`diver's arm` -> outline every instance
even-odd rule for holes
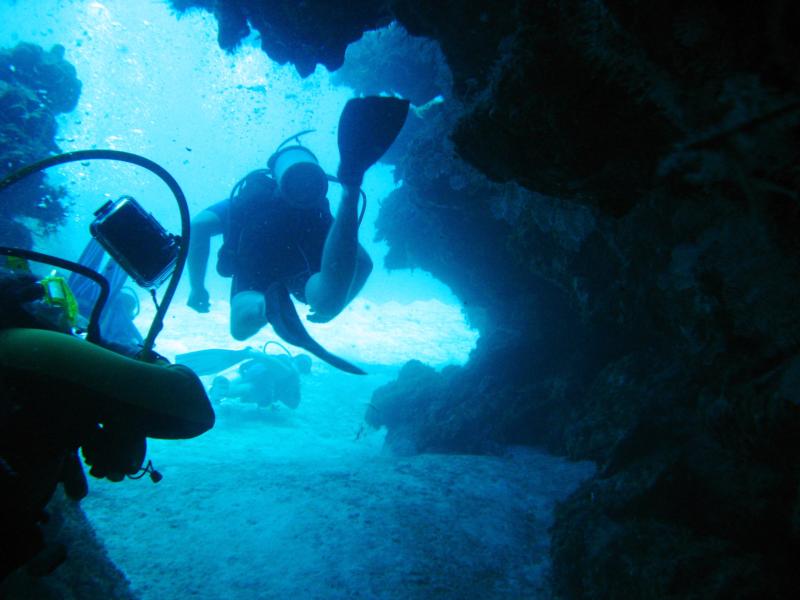
[[[214,426],[214,414],[202,383],[194,372],[182,365],[164,365],[152,364],[125,357],[74,336],[46,330],[13,328],[0,331],[0,368],[36,376],[57,388],[61,385],[73,392],[66,397],[53,396],[53,403],[69,402],[72,414],[86,416],[92,422],[111,423],[142,436],[164,439],[183,439],[197,436]]]
[[[190,307],[199,312],[208,312],[209,308],[208,292],[205,288],[205,278],[210,250],[210,239],[215,235],[222,234],[223,230],[222,222],[217,214],[210,210],[203,210],[191,221],[191,232],[189,250],[187,260],[190,285],[190,295],[187,303]]]
[[[359,260],[360,253],[367,254],[358,244],[358,219],[359,187],[352,185],[345,185],[340,204],[334,221],[328,233],[323,251],[320,272],[313,274],[305,286],[305,295],[312,312],[308,320],[320,322],[328,321],[338,315],[363,285],[371,269],[361,269],[361,281],[357,289],[353,290],[359,265],[365,266],[363,259]]]

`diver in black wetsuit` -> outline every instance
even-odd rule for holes
[[[248,339],[269,322],[284,340],[304,348],[337,367],[353,373],[364,373],[360,369],[328,353],[307,335],[291,304],[289,294],[311,307],[310,321],[327,322],[339,314],[363,287],[372,269],[372,261],[358,241],[358,204],[360,187],[365,171],[380,158],[396,138],[407,116],[409,101],[392,98],[367,97],[349,101],[339,120],[340,165],[337,179],[343,186],[342,198],[335,218],[331,215],[327,198],[328,178],[311,152],[302,145],[282,146],[269,158],[267,170],[253,171],[236,185],[229,199],[214,205],[198,214],[193,220],[188,262],[191,289],[187,305],[199,312],[209,312],[209,296],[204,284],[211,237],[222,234],[224,242],[218,257],[217,270],[223,276],[232,278],[230,327],[232,336],[239,340]]]
[[[220,275],[231,277],[231,334],[236,340],[248,339],[267,324],[265,293],[274,282],[282,282],[295,298],[310,305],[313,312],[309,320],[323,322],[333,318],[351,301],[364,285],[372,269],[372,261],[357,240],[358,185],[346,185],[336,220],[332,217],[326,195],[328,184],[326,176],[309,150],[291,147],[300,160],[290,165],[278,182],[262,170],[251,172],[240,182],[231,198],[217,203],[198,214],[192,221],[192,236],[188,261],[191,289],[188,305],[199,312],[208,312],[208,295],[204,283],[210,237],[222,234],[224,239],[217,266]]]

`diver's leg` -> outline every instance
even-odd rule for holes
[[[352,298],[351,294],[359,262],[358,225],[358,204],[359,192],[357,186],[345,186],[336,217],[328,233],[323,251],[320,272],[312,275],[305,286],[305,295],[312,312],[308,319],[324,323],[337,316]]]
[[[373,269],[373,263],[369,255],[363,247],[359,243],[355,274],[348,293],[346,305],[350,303],[358,294],[364,286]]]
[[[265,299],[263,293],[249,290],[236,293],[231,300],[230,328],[232,336],[237,340],[243,340],[247,339],[256,333],[267,324]]]

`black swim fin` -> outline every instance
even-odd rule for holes
[[[311,337],[305,329],[297,313],[286,286],[280,283],[273,283],[265,293],[266,307],[266,316],[276,334],[290,344],[303,348],[329,364],[341,370],[352,374],[365,375],[366,372],[345,360],[329,352]]]
[[[338,127],[338,143],[340,155],[338,178],[344,183],[360,186],[363,176],[367,169],[380,159],[396,139],[406,120],[410,104],[408,100],[391,97],[368,96],[349,100],[341,114]]]

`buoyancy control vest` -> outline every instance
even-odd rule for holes
[[[265,289],[274,282],[284,282],[291,292],[302,299],[302,287],[311,274],[320,270],[322,251],[333,218],[326,197],[308,208],[298,208],[291,205],[281,196],[276,183],[266,170],[257,170],[250,173],[235,186],[228,201],[227,217],[223,225],[223,244],[218,253],[217,270],[222,277],[237,277],[246,281],[249,288]]]

